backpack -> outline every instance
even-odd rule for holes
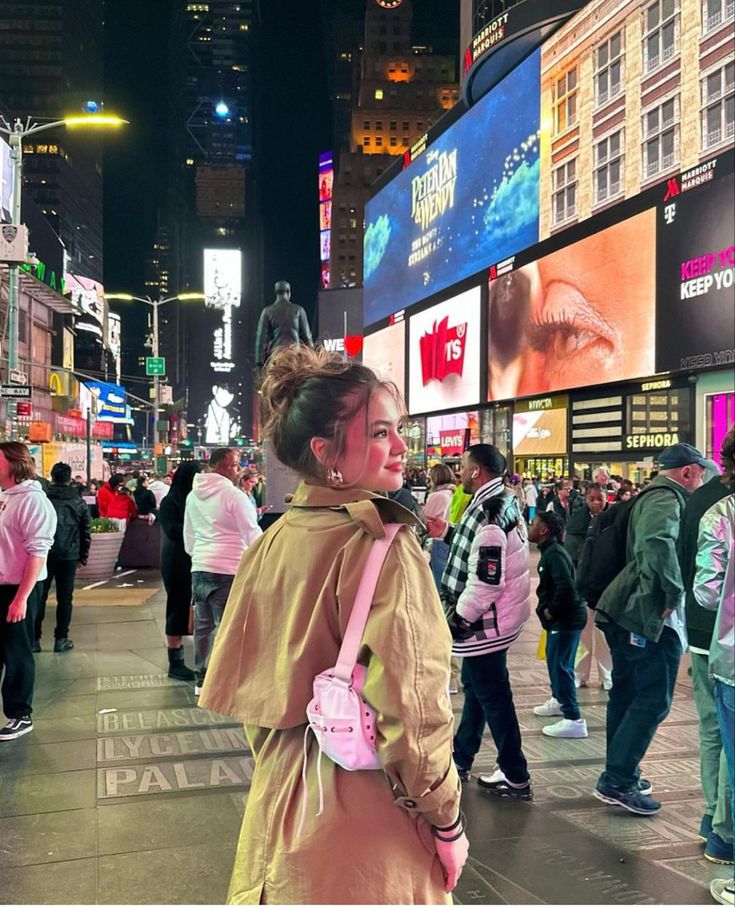
[[[630,516],[634,507],[643,495],[660,488],[675,494],[672,489],[661,486],[649,486],[629,501],[617,503],[604,510],[592,521],[578,559],[575,581],[575,588],[593,610],[607,587],[624,568],[627,562],[626,549]]]

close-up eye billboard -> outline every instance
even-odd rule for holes
[[[538,50],[429,146],[425,152],[366,204],[364,248],[365,325],[370,325],[437,292],[538,241],[539,197],[540,59]]]
[[[651,209],[598,232],[489,282],[488,300],[488,401],[534,395],[556,390],[624,380],[649,375],[655,371],[656,211]]]

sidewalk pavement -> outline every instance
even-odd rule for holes
[[[42,652],[38,655],[33,734],[0,747],[0,904],[217,904],[225,898],[252,766],[241,726],[197,707],[192,685],[168,679],[164,635],[164,597],[157,572],[119,572],[110,582],[76,592],[71,634],[76,648],[65,654],[52,653],[53,606],[48,609]],[[464,787],[463,807],[467,815],[472,854],[454,896],[458,904],[709,904],[709,879],[731,875],[732,867],[716,867],[706,861],[697,834],[703,806],[698,777],[698,733],[690,681],[683,666],[672,713],[656,737],[643,766],[665,808],[655,817],[638,817],[600,803],[590,794],[604,759],[605,692],[594,687],[579,691],[591,736],[580,741],[545,738],[540,730],[548,720],[533,716],[532,707],[549,697],[545,664],[535,659],[539,630],[532,619],[510,658],[513,688],[536,795],[533,803],[489,799],[472,781]],[[475,770],[492,770],[494,748],[487,732]],[[192,665],[191,646],[187,645],[187,664]],[[462,696],[452,697],[458,713]]]

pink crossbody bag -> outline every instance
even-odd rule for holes
[[[357,657],[380,573],[389,549],[402,524],[385,524],[385,538],[375,540],[368,557],[335,666],[315,676],[313,683],[313,696],[306,709],[308,724],[304,739],[304,758],[302,774],[304,797],[299,833],[303,825],[306,808],[306,769],[309,731],[313,732],[319,747],[318,778],[319,782],[319,816],[323,810],[323,793],[320,768],[322,753],[347,771],[382,769],[377,752],[376,712],[362,696],[367,668],[357,663]]]

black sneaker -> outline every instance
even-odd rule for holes
[[[16,739],[32,731],[33,725],[31,717],[27,715],[20,718],[10,719],[4,727],[0,728],[0,742],[8,741]]]
[[[655,815],[661,808],[661,803],[650,796],[643,794],[637,785],[627,790],[621,790],[599,781],[593,793],[596,798],[609,805],[617,805],[637,815]]]
[[[34,640],[34,641],[32,645],[32,650],[34,653],[38,653],[42,651],[40,640]]]
[[[74,648],[74,643],[70,638],[66,637],[64,638],[56,639],[54,643],[54,652],[57,653],[65,652]]]
[[[464,783],[469,782],[471,778],[471,770],[463,768],[456,766],[457,772],[461,782]]]
[[[477,780],[480,787],[489,794],[506,798],[511,798],[525,800],[533,800],[533,792],[530,779],[524,783],[520,784],[509,781],[500,768],[498,766],[491,775],[480,775]]]

